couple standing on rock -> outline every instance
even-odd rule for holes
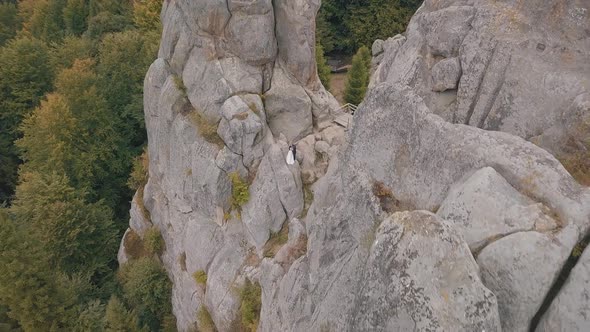
[[[295,163],[296,157],[296,145],[294,144],[289,146],[289,151],[287,155],[286,161],[288,165],[292,165]]]

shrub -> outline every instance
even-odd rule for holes
[[[212,318],[209,312],[203,304],[198,311],[197,314],[197,320],[199,331],[204,332],[216,332],[217,330]]]
[[[149,160],[147,149],[142,154],[134,159],[131,173],[129,178],[127,182],[128,186],[133,190],[138,190],[144,187],[148,180]]]
[[[193,110],[189,115],[192,122],[197,128],[199,135],[205,139],[209,143],[217,145],[219,148],[223,148],[224,143],[220,136],[218,135],[217,130],[217,123],[213,123],[206,118],[206,117],[196,110]]]
[[[147,325],[153,330],[160,328],[165,317],[171,313],[171,305],[172,285],[164,269],[159,262],[152,258],[148,257],[144,257],[126,264],[121,267],[118,274],[119,280],[121,281],[124,297],[131,306],[137,310],[141,321]]]
[[[261,286],[257,283],[252,283],[248,278],[240,292],[240,296],[241,302],[240,309],[242,325],[246,331],[256,331],[258,326],[262,302],[261,299]]]
[[[196,283],[200,285],[206,285],[207,281],[207,276],[206,272],[202,270],[198,270],[193,274],[193,278],[194,278]]]
[[[288,224],[289,223],[285,222],[282,228],[279,232],[271,234],[271,235],[265,246],[264,251],[264,257],[274,257],[279,250],[284,245],[288,242],[288,237],[289,229]]]
[[[143,243],[144,241],[144,246],[147,252],[152,255],[154,254],[161,255],[164,249],[165,244],[160,231],[156,226],[151,226],[145,233]]]
[[[229,174],[230,179],[232,183],[232,196],[231,201],[232,209],[236,210],[241,211],[241,207],[248,202],[250,197],[249,194],[249,187],[246,181],[243,180],[237,172],[234,172]]]
[[[161,331],[164,332],[177,332],[178,330],[176,323],[176,317],[172,314],[167,314],[162,320],[161,327]]]

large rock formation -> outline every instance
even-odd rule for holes
[[[318,80],[314,58],[314,20],[319,0],[171,0],[164,3],[162,15],[164,29],[159,57],[150,68],[145,81],[145,110],[149,144],[149,181],[134,201],[129,233],[139,236],[152,225],[159,229],[167,245],[161,259],[174,285],[172,303],[179,330],[188,331],[200,325],[196,313],[206,307],[219,331],[235,331],[240,323],[240,289],[247,279],[261,286],[262,307],[258,323],[259,331],[526,331],[574,247],[590,227],[590,189],[579,185],[553,156],[573,140],[589,135],[579,124],[587,120],[590,85],[590,4],[582,1],[541,1],[427,0],[410,23],[407,33],[373,45],[375,70],[368,95],[355,114],[353,126],[347,132],[331,122],[338,105]],[[589,302],[575,291],[587,286],[587,253],[539,326],[540,330],[585,329],[589,323],[583,312]],[[298,143],[298,163],[287,165],[285,157],[289,143]],[[197,270],[208,274],[204,288],[192,279]],[[121,264],[129,259],[123,240],[119,256]]]

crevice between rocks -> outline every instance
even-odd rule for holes
[[[584,251],[590,242],[590,230],[582,240],[575,245],[570,254],[570,255],[562,267],[558,276],[554,281],[543,301],[539,309],[531,321],[529,328],[529,332],[535,332],[541,320],[550,307],[552,303],[559,294],[566,283],[570,275],[572,270],[577,264]]]

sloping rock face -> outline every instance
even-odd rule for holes
[[[405,35],[378,44],[384,44],[384,53],[376,56],[379,65],[373,78],[373,85],[383,82],[409,84],[422,97],[430,110],[450,122],[466,124],[489,130],[507,132],[537,143],[557,155],[566,148],[566,140],[555,141],[547,138],[571,136],[582,142],[580,135],[566,135],[577,129],[565,123],[578,122],[588,116],[589,108],[580,109],[590,90],[590,2],[578,0],[553,1],[539,0],[516,1],[458,0],[432,1],[427,0],[412,19]]]
[[[164,3],[162,14],[164,27],[160,54],[145,77],[145,108],[149,145],[149,181],[133,205],[130,227],[139,236],[152,225],[160,230],[167,247],[160,257],[173,283],[173,308],[180,332],[201,328],[196,312],[207,309],[219,331],[240,331],[240,288],[249,280],[262,286],[258,331],[526,331],[573,248],[590,228],[590,189],[579,185],[553,156],[582,127],[576,126],[587,117],[589,82],[588,4],[584,1],[541,1],[427,0],[410,23],[407,34],[373,44],[375,70],[368,95],[354,116],[353,125],[346,131],[331,122],[338,104],[319,82],[314,61],[314,23],[319,0],[171,0]],[[587,286],[587,252],[539,326],[542,331],[561,329],[585,330],[587,299],[575,292]],[[297,143],[297,161],[293,166],[284,162],[289,144]],[[207,273],[207,285],[199,285],[192,277],[197,270]],[[123,242],[119,254],[121,265],[130,258]]]

